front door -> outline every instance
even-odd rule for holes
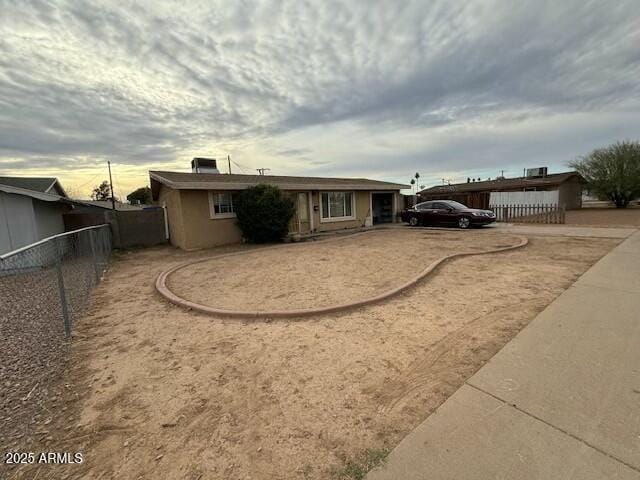
[[[298,225],[298,233],[309,233],[311,229],[310,228],[310,220],[309,203],[308,192],[299,192],[297,195],[297,200],[296,209]]]

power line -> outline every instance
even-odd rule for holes
[[[85,182],[81,185],[77,187],[76,188],[80,189],[84,187],[88,184],[95,180],[95,179],[101,175],[100,173],[95,175],[91,178],[91,179],[86,182]]]
[[[247,174],[246,173],[243,167],[239,164],[233,160],[231,160],[231,164],[232,163],[237,166],[241,170],[243,174]]]

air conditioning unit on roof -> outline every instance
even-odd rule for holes
[[[526,177],[529,178],[547,177],[548,167],[538,167],[536,168],[530,168],[526,170]]]

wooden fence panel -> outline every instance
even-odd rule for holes
[[[493,205],[489,207],[496,215],[497,222],[521,223],[565,224],[565,207],[554,204],[508,204],[506,205]]]

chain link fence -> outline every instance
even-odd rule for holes
[[[70,336],[73,322],[79,317],[88,300],[91,290],[99,281],[108,264],[111,251],[111,232],[108,225],[89,227],[54,236],[0,256],[0,297],[2,301],[0,308],[0,316],[6,318],[18,328],[26,328],[28,324],[37,323],[54,333],[59,330]]]
[[[66,338],[70,337],[73,325],[80,317],[89,300],[91,291],[99,282],[108,265],[112,247],[111,229],[107,224],[77,230],[54,236],[0,256],[0,337],[2,341],[0,357],[0,421],[8,429],[0,428],[0,439],[5,435],[19,435],[23,424],[20,420],[28,404],[32,404],[38,395],[45,394],[49,380],[62,370],[68,347]]]

